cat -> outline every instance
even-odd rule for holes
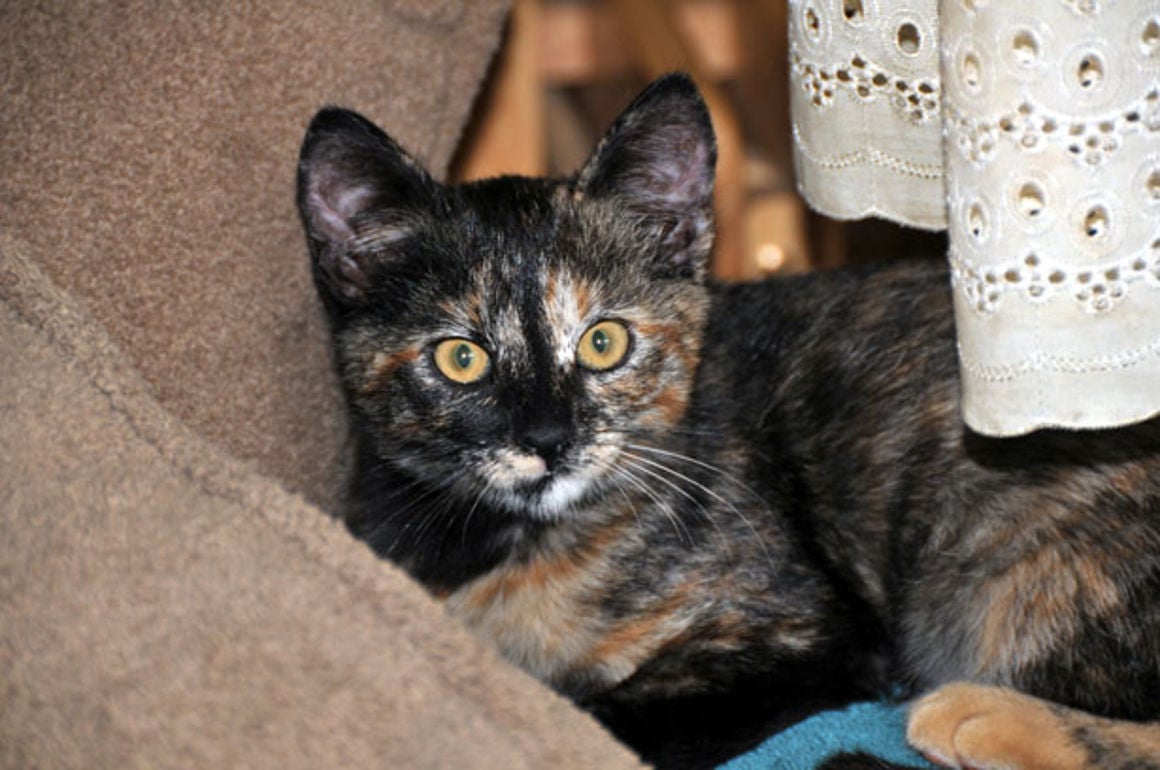
[[[941,258],[730,284],[709,277],[716,145],[708,113],[691,79],[678,73],[652,83],[617,119],[578,173],[567,179],[504,177],[454,186],[441,184],[377,126],[350,110],[325,108],[311,122],[299,157],[298,202],[358,446],[346,519],[352,533],[417,579],[471,630],[514,662],[589,710],[648,761],[671,767],[711,766],[814,710],[897,687],[924,696],[912,710],[909,737],[936,761],[982,767],[1160,767],[1160,727],[1128,721],[1160,719],[1160,421],[1090,433],[1047,430],[1004,441],[974,434],[961,423],[949,275]]]

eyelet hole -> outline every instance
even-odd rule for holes
[[[807,35],[815,40],[821,36],[821,21],[816,11],[813,7],[809,7],[805,10],[804,17]]]
[[[1160,55],[1160,18],[1152,18],[1147,21],[1141,34],[1140,47],[1141,51],[1145,56],[1154,57]]]
[[[1105,74],[1103,61],[1097,54],[1088,54],[1082,57],[1077,67],[1076,75],[1080,87],[1086,90],[1091,90],[1099,87],[1103,82]]]
[[[920,51],[921,45],[921,35],[917,26],[910,22],[906,22],[899,27],[897,32],[896,41],[898,47],[901,52],[907,55],[915,55]]]
[[[969,89],[974,90],[979,88],[982,76],[982,66],[978,55],[972,52],[968,52],[962,59],[960,69],[960,74],[962,81]]]
[[[967,209],[966,220],[967,230],[975,240],[980,242],[986,239],[988,230],[987,218],[983,209],[978,203],[974,203]]]
[[[1018,208],[1021,214],[1029,218],[1038,218],[1045,208],[1045,195],[1041,186],[1035,182],[1025,182],[1018,190]]]
[[[1104,206],[1100,205],[1096,205],[1089,209],[1084,218],[1083,223],[1083,231],[1085,236],[1090,239],[1094,240],[1102,238],[1107,234],[1110,223],[1108,212]]]
[[[1021,66],[1027,67],[1032,65],[1038,60],[1040,52],[1039,44],[1038,40],[1034,34],[1028,30],[1021,30],[1013,39],[1012,43],[1014,56],[1017,63]]]
[[[1160,168],[1155,168],[1149,174],[1145,182],[1145,192],[1148,199],[1153,202],[1160,202]]]

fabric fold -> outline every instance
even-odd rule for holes
[[[1109,428],[1160,414],[1160,409],[1160,230],[1160,1],[1136,4],[1043,0],[1021,3],[858,0],[793,0],[790,5],[795,156],[802,194],[818,211],[841,218],[875,215],[913,226],[948,229],[966,424],[987,435],[1019,435],[1042,427]]]

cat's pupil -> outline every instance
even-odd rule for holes
[[[607,350],[610,344],[610,340],[607,334],[604,331],[598,330],[593,334],[591,341],[593,347],[597,353],[604,354]]]
[[[454,361],[459,368],[464,370],[469,369],[474,358],[474,354],[468,345],[464,344],[460,344],[454,352]]]

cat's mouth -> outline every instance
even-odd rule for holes
[[[504,506],[518,513],[546,520],[558,519],[581,509],[599,488],[600,468],[606,467],[607,459],[592,456],[591,451],[557,464],[551,468],[539,455],[507,450],[499,453],[484,469],[488,485],[496,493]]]

